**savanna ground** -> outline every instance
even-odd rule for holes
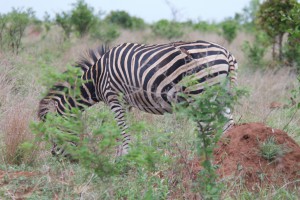
[[[58,161],[50,154],[50,146],[44,142],[37,143],[38,149],[20,154],[16,153],[20,144],[35,137],[30,128],[30,123],[37,120],[36,114],[39,100],[43,97],[45,91],[44,80],[47,75],[47,69],[52,68],[64,71],[68,65],[72,65],[86,49],[97,47],[102,42],[84,38],[79,39],[73,38],[65,43],[61,34],[53,30],[43,37],[43,33],[36,32],[28,27],[24,41],[26,49],[17,55],[3,52],[0,55],[0,125],[0,199],[200,199],[196,184],[201,184],[201,177],[197,180],[197,172],[202,169],[199,165],[201,158],[197,157],[196,137],[193,124],[188,121],[170,114],[162,116],[156,116],[143,113],[136,110],[132,111],[132,121],[139,121],[143,120],[148,124],[142,134],[142,143],[148,146],[153,146],[161,156],[160,162],[155,164],[155,170],[148,170],[143,167],[133,165],[123,174],[99,178],[93,171],[82,167],[78,164],[65,161]],[[265,123],[257,133],[262,135],[267,132],[265,125],[274,129],[283,129],[296,143],[300,143],[299,116],[293,116],[291,98],[291,90],[298,86],[297,77],[294,70],[284,66],[275,69],[261,70],[248,67],[246,60],[241,48],[244,41],[254,39],[249,35],[241,31],[230,45],[218,34],[192,31],[179,38],[184,41],[205,40],[212,41],[223,45],[233,53],[239,62],[239,86],[249,89],[250,95],[241,99],[239,104],[235,106],[234,117],[237,124],[256,122]],[[248,188],[249,177],[242,173],[237,174],[233,178],[223,177],[218,180],[224,187],[221,199],[300,199],[299,185],[293,183],[299,182],[299,165],[294,175],[297,179],[290,182],[284,179],[278,184],[269,180],[266,185],[260,183],[267,179],[273,180],[266,171],[260,170],[261,180],[250,180],[255,183]],[[120,36],[111,46],[124,42],[153,43],[169,42],[165,39],[155,37],[148,31],[133,31],[123,30]],[[100,105],[86,111],[87,118],[100,111],[104,105]],[[254,158],[259,158],[268,166],[274,164],[266,161],[254,150]],[[258,145],[264,139],[258,135],[253,142]],[[242,172],[247,166],[232,166]],[[246,130],[240,129],[236,134],[244,134]],[[91,126],[97,126],[96,122],[89,122]],[[225,147],[217,150],[223,152]],[[16,155],[23,156],[16,159]],[[247,137],[252,134],[251,130]]]

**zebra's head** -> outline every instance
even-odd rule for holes
[[[81,81],[85,81],[85,83],[76,84],[74,80],[75,77],[70,78],[70,80],[62,80],[62,82],[56,84],[51,88],[46,96],[40,101],[38,111],[38,118],[44,121],[48,112],[54,112],[60,115],[64,115],[66,110],[73,107],[77,107],[81,109],[85,106],[90,106],[95,103],[96,100],[91,98],[91,95],[94,99],[96,89],[86,77],[91,77],[91,67],[95,65],[100,58],[108,51],[108,47],[104,45],[103,46],[94,50],[89,50],[84,53],[79,61],[78,60],[74,68],[79,68],[82,73],[77,78],[81,79]],[[79,91],[77,95],[73,96],[75,90]],[[64,74],[68,74],[67,70]]]
[[[39,119],[44,121],[46,119],[46,115],[49,113],[57,113],[61,115],[63,115],[66,109],[68,108],[77,106],[74,100],[70,97],[69,92],[71,87],[69,83],[68,82],[65,82],[61,83],[57,83],[51,88],[46,96],[40,101],[38,111],[38,117]]]
[[[47,113],[52,112],[56,112],[57,110],[57,104],[54,100],[46,98],[45,98],[41,100],[39,104],[38,112],[38,116],[39,120],[40,120],[44,121],[46,118]]]

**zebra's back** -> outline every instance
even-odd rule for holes
[[[202,41],[188,43],[182,42],[178,42],[166,44],[154,45],[144,45],[129,43],[122,44],[112,49],[108,53],[109,61],[107,62],[109,71],[112,90],[122,94],[126,103],[139,109],[150,113],[159,114],[166,112],[172,112],[172,103],[182,100],[177,96],[180,92],[191,95],[195,95],[201,93],[205,86],[209,86],[220,82],[228,76],[230,69],[230,58],[231,54],[224,48],[216,44]],[[183,82],[184,78],[190,76],[191,81],[197,81],[197,84],[192,87],[184,87]],[[233,63],[237,63],[234,59]]]

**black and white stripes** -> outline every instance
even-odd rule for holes
[[[127,127],[124,116],[125,112],[123,105],[124,103],[146,112],[156,114],[163,114],[167,112],[172,112],[172,103],[186,100],[178,96],[179,93],[184,93],[188,95],[197,95],[203,92],[204,87],[213,85],[219,83],[224,80],[228,79],[230,83],[228,90],[236,85],[237,75],[237,63],[234,57],[226,49],[219,45],[204,41],[197,41],[195,42],[177,42],[165,44],[147,45],[128,43],[121,44],[109,50],[103,48],[91,51],[78,63],[78,67],[81,67],[83,74],[81,78],[86,81],[80,87],[81,93],[79,98],[75,99],[70,98],[63,88],[71,89],[71,83],[65,83],[54,86],[47,96],[40,103],[39,115],[42,120],[47,113],[50,102],[55,105],[54,110],[56,109],[59,114],[64,114],[64,110],[70,107],[85,105],[90,106],[100,101],[105,102],[115,114],[115,118],[122,131],[122,139],[123,143],[118,152],[118,155],[126,154],[130,143],[130,136],[126,131]],[[190,75],[197,83],[190,87],[183,86],[182,82],[184,78]],[[228,116],[229,120],[233,121],[229,110]]]

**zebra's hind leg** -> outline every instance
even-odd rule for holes
[[[112,100],[110,103],[110,107],[111,109],[114,113],[115,114],[115,118],[119,127],[121,130],[121,137],[120,139],[122,143],[116,148],[116,155],[117,157],[122,156],[128,154],[130,141],[131,141],[131,137],[130,134],[126,133],[127,128],[128,129],[125,119],[125,110],[118,100]]]

